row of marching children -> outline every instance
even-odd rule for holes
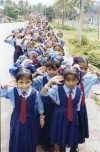
[[[10,44],[15,48],[14,55],[14,65],[9,70],[10,74],[14,77],[16,83],[12,87],[8,84],[4,85],[0,85],[0,96],[9,99],[13,107],[13,111],[11,116],[10,129],[9,152],[36,152],[37,145],[41,145],[41,150],[48,152],[78,152],[79,150],[78,145],[84,143],[86,138],[89,138],[88,118],[86,105],[85,100],[89,95],[92,85],[100,83],[100,72],[97,68],[90,64],[88,62],[87,58],[82,56],[74,57],[69,56],[65,56],[63,36],[63,32],[59,31],[55,33],[50,25],[46,19],[39,16],[36,16],[30,19],[26,27],[12,31],[12,34],[7,37],[4,41]]]

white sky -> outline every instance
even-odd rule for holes
[[[48,6],[53,4],[53,0],[27,0],[30,4],[36,4],[40,3],[44,4]],[[20,0],[15,0],[13,1],[18,2]],[[24,1],[25,1],[25,0],[24,0]]]

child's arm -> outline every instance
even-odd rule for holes
[[[0,97],[5,97],[3,98],[9,99],[9,100],[13,106],[14,107],[15,106],[14,99],[14,92],[13,87],[8,87],[8,85],[0,85]]]
[[[40,124],[41,128],[43,128],[45,121],[45,116],[46,115],[42,114],[40,116]]]
[[[40,66],[34,74],[32,74],[32,78],[34,79],[37,75],[43,75],[44,74],[46,70],[45,66],[42,66],[41,68]]]
[[[8,39],[8,38],[13,36],[13,34],[9,35],[8,35],[4,41],[5,43]]]
[[[37,77],[33,79],[32,87],[33,87],[40,92],[40,91],[43,87],[43,76],[37,76]]]
[[[61,84],[59,83],[65,79],[61,76],[56,76],[54,77],[43,87],[41,91],[41,95],[45,95],[45,94],[53,84]]]
[[[99,78],[100,77],[100,73],[99,69],[91,64],[89,64],[89,69],[92,74],[96,74]]]
[[[36,97],[36,103],[38,111],[40,114],[40,123],[41,129],[44,125],[44,121],[45,117],[43,113],[44,113],[44,109],[43,105],[39,92],[37,90],[36,94],[37,92]]]

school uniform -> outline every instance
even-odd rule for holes
[[[21,46],[22,45],[17,45],[16,40],[14,37],[13,39],[7,40],[5,42],[11,45],[15,48],[13,58],[14,63],[16,63],[16,62],[19,57],[19,56],[23,55],[24,49],[23,50],[23,45]]]
[[[43,107],[38,91],[37,91],[31,87],[29,89],[26,93],[26,119],[25,123],[21,123],[20,119],[21,107],[21,102],[22,94],[20,89],[16,87],[15,88],[1,89],[0,90],[0,96],[9,99],[13,106],[13,111],[11,116],[10,125],[10,133],[9,148],[9,152],[36,152],[36,147],[38,139],[39,133],[39,127],[40,129],[39,120],[39,112],[40,114],[44,112]]]
[[[15,49],[14,54],[14,58],[13,56],[14,62],[15,64],[17,60],[22,54],[23,56],[24,50],[22,48],[21,43],[19,46],[16,42],[15,40],[14,45]]]
[[[85,92],[85,98],[88,98],[89,96],[89,94],[91,90],[92,86],[100,83],[100,79],[96,74],[88,73],[82,77],[82,81],[84,86]]]
[[[42,97],[42,100],[44,107],[45,123],[44,127],[42,129],[41,127],[40,137],[40,141],[39,141],[44,147],[48,149],[48,147],[49,149],[51,145],[50,132],[50,127],[52,114],[54,110],[55,106],[55,104],[54,104],[52,99],[48,96],[44,97]],[[33,84],[33,85],[39,92],[44,86],[51,78],[47,73],[46,74],[45,72],[44,76],[38,76],[38,77],[34,79]]]
[[[45,96],[49,96],[54,100],[56,105],[52,116],[51,125],[51,130],[50,134],[51,138],[51,143],[53,144],[57,144],[61,147],[66,147],[66,145],[73,146],[74,142],[77,143],[78,141],[78,115],[77,111],[81,110],[80,109],[80,105],[81,97],[82,94],[80,89],[76,87],[72,90],[72,96],[73,102],[72,100],[73,110],[73,117],[72,121],[69,121],[67,117],[68,105],[68,98],[70,90],[68,88],[65,84],[63,86],[57,85],[59,86],[54,86],[48,90],[48,91],[45,95]]]
[[[88,118],[86,104],[84,101],[84,104],[81,103],[80,111],[78,112],[79,120],[79,143],[81,143],[85,142],[85,138],[89,138],[89,131],[88,122]],[[90,91],[92,87],[92,85],[94,85],[100,83],[100,79],[94,74],[88,73],[87,74],[83,76],[82,81],[84,88],[85,94],[85,98],[88,98]]]

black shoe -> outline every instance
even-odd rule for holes
[[[51,146],[45,146],[47,145],[43,146],[45,145],[41,145],[41,149],[46,152],[53,152],[53,147]]]
[[[79,152],[79,148],[78,147],[76,148],[71,148],[70,152]]]
[[[43,145],[41,145],[41,149],[46,152],[48,151],[48,147]]]
[[[66,152],[66,148],[64,147],[62,148],[60,148],[60,152]]]

